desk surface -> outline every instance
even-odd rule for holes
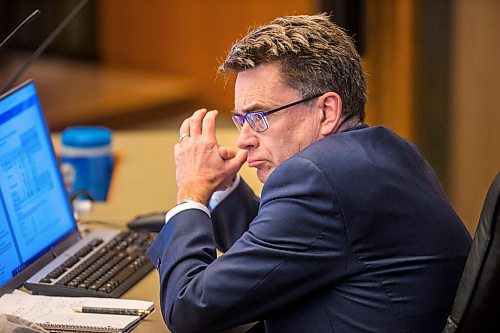
[[[173,156],[173,145],[179,141],[178,130],[171,130],[167,131],[113,131],[113,149],[119,156],[118,166],[113,176],[112,186],[109,201],[95,204],[90,214],[82,217],[82,221],[97,220],[108,221],[123,226],[136,215],[156,211],[165,211],[174,206],[176,202],[175,164]],[[150,300],[154,301],[157,310],[137,327],[133,332],[169,332],[161,316],[159,298],[159,283],[157,271],[152,271],[121,297],[126,298]],[[233,128],[218,128],[217,133],[219,144],[233,146],[238,132]],[[262,186],[256,177],[255,172],[245,165],[240,172],[242,176],[256,192],[260,193]],[[60,148],[60,138],[59,134],[53,134],[53,140],[56,151]]]

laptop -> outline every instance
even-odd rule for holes
[[[152,234],[101,228],[84,236],[80,235],[60,172],[58,163],[33,80],[29,80],[0,96],[0,296],[22,285],[36,294],[77,296],[118,297],[154,267],[144,253],[152,240]]]

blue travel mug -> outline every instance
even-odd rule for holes
[[[81,127],[70,127],[64,130],[61,137],[62,142],[61,151],[61,170],[66,188],[70,196],[76,195],[80,193],[90,195],[91,199],[98,201],[105,201],[107,197],[112,175],[114,162],[113,158],[111,141],[112,135],[110,129],[103,127],[79,126]]]

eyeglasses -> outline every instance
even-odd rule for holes
[[[265,112],[263,111],[249,112],[242,115],[232,114],[232,120],[240,132],[245,122],[246,121],[254,131],[258,132],[262,132],[266,131],[269,127],[267,116],[271,114],[291,107],[308,101],[321,96],[324,94],[320,93],[289,104]]]

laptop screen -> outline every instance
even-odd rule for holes
[[[0,97],[0,288],[10,281],[69,234],[75,231],[76,226],[60,174],[57,161],[52,146],[50,135],[46,126],[34,83],[30,80]]]

